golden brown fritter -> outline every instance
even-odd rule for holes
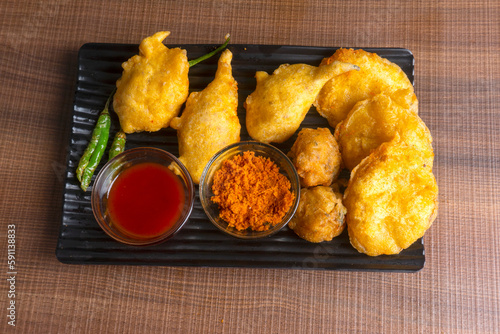
[[[309,129],[311,128],[304,128],[299,133],[297,139],[293,145],[288,155],[291,158],[299,176],[302,187],[310,187],[319,185],[328,186],[337,178],[341,167],[341,156],[337,142],[329,129],[325,128]]]
[[[344,204],[347,209],[346,219],[351,244],[360,252],[373,256],[384,254],[397,254],[402,250],[407,248],[423,235],[431,225],[437,215],[438,201],[438,187],[430,166],[426,164],[420,150],[401,141],[397,133],[393,140],[382,144],[358,165],[353,169],[349,183],[344,195]]]
[[[416,103],[412,103],[404,98],[414,94],[406,88],[390,94],[386,93],[379,94],[369,99],[358,102],[348,115],[346,119],[336,126],[335,136],[340,146],[344,165],[351,170],[381,144],[394,138],[396,131],[403,141],[418,148],[426,156],[427,164],[432,167],[433,161],[432,137],[427,127],[417,114],[416,109]]]
[[[370,53],[363,50],[343,49],[339,49],[329,58],[323,59],[320,67],[336,61],[348,62],[359,66],[360,71],[350,71],[334,77],[326,83],[317,97],[314,104],[320,114],[327,119],[330,125],[334,127],[344,119],[357,102],[361,101],[383,92],[392,92],[401,89],[409,88],[413,93],[413,87],[406,75],[399,66],[381,57],[374,53]],[[412,96],[416,101],[416,96]]]
[[[317,67],[304,64],[283,64],[270,75],[265,72],[260,71],[255,74],[257,82],[255,91],[248,96],[244,105],[246,109],[246,125],[249,135],[256,140],[267,143],[273,142],[280,143],[291,137],[299,127],[304,118],[322,87],[330,78],[350,70],[358,68],[350,64],[339,62],[334,62],[328,65]]]
[[[123,70],[122,77],[116,82],[117,90],[114,96],[113,106],[115,111],[119,116],[121,128],[127,133],[146,131],[154,132],[169,126],[171,119],[177,116],[188,95],[189,83],[188,76],[189,66],[185,50],[179,48],[169,49],[161,42],[171,33],[167,31],[162,31],[142,40],[139,49],[140,53],[122,64]]]
[[[215,78],[203,91],[190,94],[181,117],[174,118],[171,123],[171,127],[178,130],[178,136],[180,159],[190,173],[194,183],[198,184],[204,168],[213,155],[226,146],[239,141],[241,128],[237,114],[238,95],[237,90],[237,83],[233,77],[231,64],[232,54],[229,50],[225,50],[220,57]]]
[[[310,242],[318,243],[324,241],[329,241],[341,234],[345,227],[344,220],[346,209],[342,203],[342,195],[330,187],[321,186],[310,188],[305,188],[301,189],[300,199],[297,211],[291,220],[288,225],[298,236]]]

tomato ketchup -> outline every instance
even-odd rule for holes
[[[156,163],[148,163],[136,164],[122,172],[113,183],[108,193],[108,212],[115,227],[131,237],[142,239],[152,238],[161,235],[172,227],[180,216],[184,205],[185,195],[181,181],[169,168]]]

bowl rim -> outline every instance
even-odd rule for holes
[[[275,146],[261,142],[252,140],[248,140],[231,144],[223,148],[213,155],[209,161],[205,166],[200,179],[199,188],[199,197],[204,211],[210,222],[220,230],[226,234],[241,239],[250,240],[261,239],[272,236],[287,226],[294,215],[298,207],[300,198],[300,180],[295,167],[287,155]],[[290,212],[290,216],[285,220],[273,226],[277,226],[277,228],[269,233],[269,230],[263,231],[263,235],[245,235],[228,230],[217,223],[208,211],[207,204],[205,198],[209,201],[203,189],[206,184],[206,179],[209,169],[220,156],[231,149],[246,145],[253,145],[259,147],[264,147],[273,151],[283,158],[286,164],[288,164],[293,172],[292,175],[286,175],[293,186],[294,182],[291,178],[295,179],[296,188],[297,188],[293,204],[285,216]],[[248,151],[253,151],[253,148],[249,148]]]
[[[110,160],[101,168],[94,181],[92,186],[91,197],[91,206],[94,217],[101,229],[111,238],[123,244],[134,246],[147,246],[156,245],[165,241],[171,238],[182,229],[189,219],[193,210],[196,192],[194,186],[191,176],[187,169],[184,165],[176,156],[169,152],[155,147],[136,147],[124,151]],[[162,155],[167,157],[177,164],[182,172],[183,177],[179,176],[174,172],[180,179],[184,178],[186,182],[182,181],[185,185],[187,189],[187,209],[185,215],[179,217],[179,220],[174,223],[174,228],[167,230],[168,232],[150,239],[132,240],[131,238],[123,239],[118,235],[111,231],[109,227],[100,214],[100,199],[94,190],[102,178],[106,171],[110,169],[113,163],[120,159],[124,159],[126,155],[140,152],[142,151]],[[130,161],[125,159],[120,167]],[[115,177],[115,179],[124,171],[122,171]],[[109,192],[110,187],[105,190]]]

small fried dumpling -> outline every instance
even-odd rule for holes
[[[177,129],[180,159],[190,173],[194,183],[198,184],[204,168],[213,155],[226,146],[239,141],[241,128],[237,114],[238,97],[237,88],[237,83],[233,77],[231,64],[232,54],[230,50],[225,50],[220,57],[215,78],[203,91],[191,93],[187,99],[186,106],[181,116],[173,119],[171,123],[172,128]]]
[[[340,145],[342,157],[345,166],[351,170],[382,143],[392,140],[397,132],[403,141],[418,148],[426,157],[427,164],[432,167],[434,155],[432,145],[432,137],[428,128],[417,114],[416,103],[411,104],[404,97],[413,95],[412,91],[405,89],[390,93],[383,93],[357,103],[345,120],[338,124],[335,131],[335,137]]]
[[[345,49],[341,48],[334,53],[330,58],[324,58],[320,66],[321,67],[336,61],[348,62],[359,66],[360,70],[347,72],[335,77],[326,83],[318,95],[314,104],[319,114],[326,118],[331,126],[335,127],[338,123],[344,119],[357,102],[361,101],[383,92],[392,92],[401,89],[410,89],[413,93],[413,86],[404,72],[399,66],[376,54],[361,50]],[[416,101],[416,96],[412,96]]]
[[[306,187],[311,187],[321,185],[329,187],[338,176],[341,168],[341,157],[338,144],[334,137],[328,128],[319,128],[315,129],[307,128],[303,128],[300,132],[288,155],[291,159],[296,169],[300,179],[301,186]]]
[[[244,105],[246,110],[246,125],[249,135],[254,139],[266,143],[274,142],[281,143],[291,137],[299,127],[319,92],[325,83],[333,77],[347,71],[357,69],[357,66],[341,62],[334,62],[328,65],[317,67],[304,64],[283,64],[271,75],[260,70],[255,75],[257,83],[255,91],[248,96]]]
[[[119,118],[121,127],[125,133],[129,133],[145,131],[153,132],[168,127],[172,118],[177,116],[188,95],[189,85],[188,74],[189,66],[185,50],[178,48],[169,49],[161,42],[171,33],[167,31],[162,31],[142,40],[139,49],[140,53],[122,64],[123,70],[122,76],[116,83],[117,89],[113,101],[113,107]]]
[[[330,241],[335,237],[341,234],[345,227],[344,218],[346,214],[346,209],[342,203],[342,195],[338,191],[326,186],[316,186],[318,187],[306,188],[301,189],[299,205],[295,214],[290,221],[288,225],[298,236],[310,242],[317,243],[325,241]]]

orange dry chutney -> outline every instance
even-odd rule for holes
[[[211,200],[219,205],[220,217],[227,222],[229,226],[241,230],[249,229],[256,231],[264,231],[279,223],[292,205],[295,195],[290,191],[291,185],[289,180],[283,175],[279,173],[279,168],[274,162],[267,158],[256,156],[254,152],[246,151],[242,155],[238,155],[228,160],[224,161],[220,169],[215,173],[212,188],[214,195]]]

